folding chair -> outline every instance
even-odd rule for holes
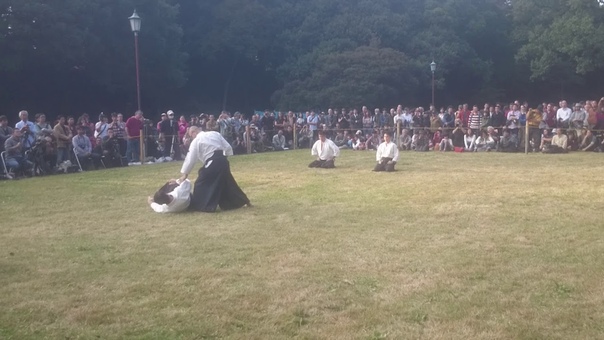
[[[83,171],[82,165],[78,155],[76,151],[76,150],[75,146],[73,149],[74,155],[78,164],[80,171]],[[104,160],[105,157],[103,156],[101,156],[100,161],[102,166],[106,169],[106,166]]]
[[[9,178],[9,171],[6,165],[6,160],[5,160],[7,153],[6,151],[2,151],[0,154],[1,162],[2,160],[3,172],[5,177]]]
[[[79,157],[76,151],[76,150],[75,146],[73,149],[74,155],[75,157],[81,173],[83,170]]]

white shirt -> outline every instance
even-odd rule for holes
[[[340,156],[340,149],[330,139],[326,139],[324,143],[320,140],[316,141],[313,146],[311,151],[311,155],[316,156],[321,160],[331,160],[336,157]]]
[[[557,120],[563,119],[561,120],[563,121],[568,121],[571,115],[572,111],[571,109],[567,107],[568,108],[559,108],[557,112]]]
[[[510,121],[511,121],[508,126],[510,129],[514,129],[518,128],[518,124],[513,122],[513,120],[519,120],[521,113],[520,111],[511,111],[508,113],[507,120]]]
[[[174,199],[168,204],[162,204],[162,205],[155,203],[156,202],[151,203],[151,207],[155,212],[160,213],[172,213],[181,212],[187,209],[190,203],[191,183],[188,179],[183,182],[171,192],[169,194]]]
[[[181,169],[181,174],[189,174],[198,160],[205,164],[209,158],[213,155],[215,151],[223,150],[225,156],[230,156],[234,154],[231,146],[221,135],[221,134],[215,131],[211,131],[207,132],[199,132],[195,139],[191,143],[185,160]]]
[[[104,138],[108,135],[109,123],[97,122],[95,126],[95,128],[94,137],[97,138],[99,137]],[[100,128],[100,132],[96,130]]]
[[[378,162],[383,158],[392,158],[393,163],[394,162],[398,162],[399,152],[398,148],[396,144],[392,142],[388,143],[384,142],[379,145],[379,146],[377,150],[376,157],[376,161],[379,161]]]

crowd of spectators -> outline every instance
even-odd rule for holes
[[[205,114],[176,117],[172,110],[162,113],[157,124],[145,118],[140,110],[125,121],[121,113],[101,114],[94,124],[86,113],[76,118],[59,116],[51,127],[44,114],[36,114],[34,121],[30,121],[28,111],[20,111],[18,122],[11,127],[6,116],[0,116],[0,148],[3,160],[1,169],[6,177],[42,175],[64,172],[180,160],[185,156],[190,138],[187,133],[190,126],[197,126],[206,131],[218,131],[232,146],[235,154],[281,151],[296,148],[310,148],[321,130],[340,148],[349,148],[353,150],[376,150],[386,130],[394,133],[396,143],[401,151],[510,152],[524,151],[527,146],[530,152],[561,153],[572,151],[604,151],[604,97],[599,101],[580,101],[570,106],[563,100],[557,104],[543,103],[533,108],[526,103],[517,102],[470,107],[466,104],[437,110],[431,106],[426,110],[421,107],[411,109],[400,106],[389,109],[329,109],[325,111],[291,112],[274,112],[267,110],[247,117],[237,111],[233,114],[223,110],[219,115]]]

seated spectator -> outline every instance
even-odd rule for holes
[[[420,130],[418,136],[416,140],[415,151],[422,152],[424,152],[429,151],[430,147],[430,140],[427,135],[426,130]]]
[[[495,144],[495,148],[493,149],[496,149],[498,145],[500,140],[499,131],[491,126],[490,126],[486,128],[489,135],[493,140]]]
[[[286,145],[286,141],[284,136],[283,134],[283,130],[279,130],[278,133],[273,136],[272,141],[273,150],[276,151],[282,151],[287,149]]]
[[[284,135],[286,142],[286,147],[290,148],[291,150],[294,146],[293,135],[293,125],[287,125],[285,132],[284,130]]]
[[[452,151],[454,150],[454,146],[452,141],[447,133],[444,133],[441,141],[439,144],[439,150],[442,152],[447,152]]]
[[[473,128],[468,128],[464,137],[464,151],[470,152],[474,151],[474,145],[476,138],[476,137],[472,129]],[[476,105],[475,108],[477,109]]]
[[[579,146],[580,142],[576,132],[576,130],[568,130],[567,141],[567,150],[570,151],[575,151],[579,150]]]
[[[74,151],[80,162],[82,169],[89,168],[91,162],[97,169],[101,167],[101,155],[96,153],[92,152],[93,148],[89,138],[85,134],[84,126],[77,126],[77,135],[73,137],[72,142],[74,147]]]
[[[549,133],[549,130],[545,129],[544,129],[542,133],[541,139],[541,143],[539,149],[540,151],[544,152],[544,151],[549,149],[551,145],[552,137]]]
[[[245,154],[246,152],[246,148],[244,144],[239,136],[237,136],[233,142],[232,144],[233,152],[236,155],[241,154]]]
[[[583,137],[580,144],[580,150],[583,151],[597,151],[598,140],[596,136],[591,132],[591,130],[584,129],[585,133],[584,132]]]
[[[343,148],[341,147],[346,146],[346,138],[344,134],[340,131],[338,131],[334,140],[334,142],[339,148]]]
[[[412,139],[410,135],[409,134],[409,129],[403,129],[401,134],[399,137],[398,145],[400,146],[401,150],[403,150],[407,151],[411,150]]]
[[[434,151],[438,151],[440,147],[440,143],[442,140],[442,133],[441,129],[439,129],[435,131],[433,136],[432,139],[431,144],[433,145]]]
[[[510,129],[504,128],[503,133],[503,135],[500,140],[498,152],[517,152],[518,148],[518,139],[516,135],[511,134]]]
[[[308,125],[303,125],[298,134],[298,147],[302,148],[306,148],[310,147],[310,146],[313,141],[313,131],[308,129]]]
[[[353,137],[351,145],[351,148],[358,151],[365,150],[366,146],[365,145],[364,140],[362,137],[362,133],[358,133],[361,131],[357,131],[357,133]]]
[[[247,132],[244,132],[243,137],[244,146],[246,147],[248,146],[244,143],[247,143],[248,139],[249,139],[251,145],[252,153],[263,152],[264,148],[261,136],[259,131],[256,126],[252,124],[249,129],[249,137],[247,136]]]
[[[366,145],[366,149],[369,150],[377,150],[377,149],[380,144],[380,140],[378,131],[377,130],[368,135],[365,143]]]
[[[567,151],[567,147],[568,137],[564,134],[563,133],[563,129],[559,128],[555,131],[556,134],[552,137],[551,146],[543,152],[546,153],[566,153]]]
[[[465,133],[462,127],[461,126],[461,122],[462,121],[458,120],[456,122],[456,126],[452,133],[452,142],[454,147],[454,151],[457,152],[463,152],[465,148],[465,143],[464,141],[465,137]]]
[[[22,138],[22,134],[20,129],[14,129],[12,136],[7,139],[4,144],[4,148],[6,152],[6,165],[8,173],[8,178],[11,179],[17,174],[21,172],[24,173],[30,171],[30,175],[33,168],[33,163],[26,159],[24,152],[24,138]]]
[[[474,151],[481,152],[487,151],[487,152],[495,149],[495,142],[492,137],[491,137],[487,131],[483,131],[481,135],[475,140],[474,145]]]

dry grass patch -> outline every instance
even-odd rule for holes
[[[144,199],[180,169],[175,163],[0,183],[3,222],[0,237],[0,339],[52,338],[315,339],[465,339],[472,338],[495,339],[591,339],[604,337],[603,243],[601,239],[602,173],[604,169],[598,154],[542,155],[403,153],[396,174],[372,173],[374,153],[345,151],[333,171],[306,168],[311,159],[307,150],[233,157],[230,164],[235,176],[256,207],[212,214],[153,215]]]

